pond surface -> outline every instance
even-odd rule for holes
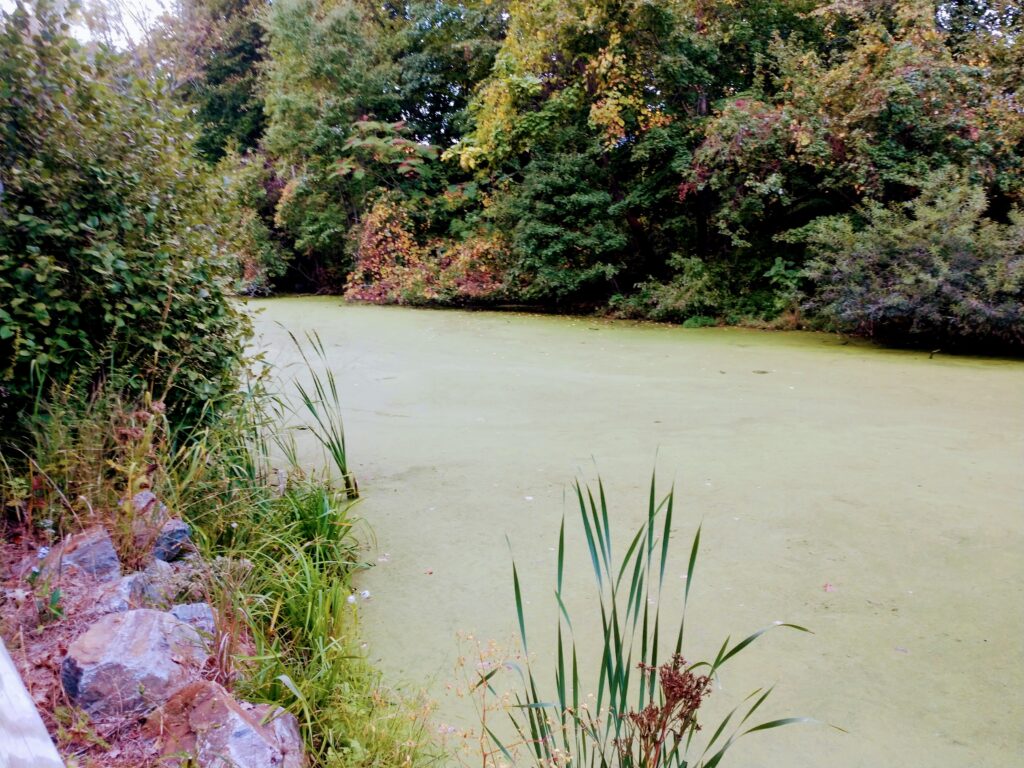
[[[572,613],[584,610],[593,587],[571,492],[573,479],[603,477],[620,545],[645,516],[649,478],[656,465],[662,490],[675,483],[677,555],[670,566],[666,613],[680,602],[688,541],[703,522],[702,550],[688,610],[688,659],[712,657],[727,634],[739,638],[779,618],[809,627],[815,635],[775,630],[727,665],[703,720],[713,726],[721,713],[758,686],[776,685],[762,718],[807,714],[845,729],[798,725],[741,739],[725,764],[779,768],[801,765],[848,767],[1020,766],[1024,743],[1024,363],[880,350],[821,334],[678,328],[591,319],[348,306],[331,297],[251,301],[270,361],[287,365],[296,358],[285,331],[320,333],[343,391],[349,453],[364,496],[359,511],[373,526],[380,563],[362,579],[374,597],[361,607],[363,635],[390,683],[429,690],[438,701],[438,726],[465,724],[469,704],[451,694],[461,632],[509,646],[516,634],[508,540],[523,578],[533,653],[540,668],[550,664],[557,530],[566,512]],[[580,652],[593,651],[598,639],[580,631]]]

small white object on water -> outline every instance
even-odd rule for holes
[[[369,600],[371,597],[371,592],[368,590],[362,590],[360,593],[360,597],[364,600]]]
[[[355,595],[349,595],[347,598],[347,603],[350,604],[354,604],[356,603],[356,599]]]
[[[524,496],[524,499],[528,501],[533,501],[534,499],[534,497],[530,496]]]

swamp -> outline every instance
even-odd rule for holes
[[[64,763],[64,768],[709,768],[1019,766],[1024,750],[1024,8],[1006,0],[0,0],[0,693],[0,767]]]
[[[679,527],[689,533],[701,522],[705,533],[691,610],[693,654],[713,655],[722,640],[782,619],[802,624],[815,634],[775,634],[738,659],[707,704],[722,707],[760,685],[775,685],[771,714],[811,716],[849,731],[799,725],[737,743],[729,757],[748,765],[963,765],[1014,766],[1020,754],[1021,666],[1022,436],[1024,432],[1024,364],[1014,361],[886,350],[824,334],[676,328],[650,324],[517,314],[446,312],[344,305],[332,298],[255,300],[259,344],[287,381],[295,350],[285,331],[317,331],[342,381],[348,443],[358,462],[363,499],[358,512],[373,523],[377,564],[358,580],[373,594],[362,610],[366,640],[389,680],[426,688],[439,703],[436,726],[472,726],[473,708],[449,688],[458,686],[457,657],[475,650],[458,641],[459,633],[507,647],[515,637],[508,538],[543,628],[533,637],[537,658],[553,660],[553,583],[559,519],[573,505],[572,478],[602,476],[620,532],[631,531],[645,516],[647,481],[656,466],[662,486],[676,483]],[[581,531],[575,530],[572,568],[582,577],[587,566]],[[680,600],[687,552],[670,566]],[[592,588],[583,577],[577,594],[590,599]],[[580,651],[600,652],[597,634]]]

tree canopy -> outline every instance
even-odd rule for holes
[[[136,57],[195,127],[195,150],[224,181],[223,199],[235,210],[239,272],[249,292],[292,290],[334,292],[369,301],[446,304],[513,303],[694,323],[745,322],[834,328],[901,342],[1021,347],[1024,331],[1012,308],[1024,303],[1019,217],[1024,198],[1024,13],[1007,0],[897,0],[425,0],[405,3],[347,0],[188,0],[154,29]],[[840,264],[883,270],[876,285],[905,285],[903,301],[887,303],[886,320],[865,308],[881,295],[843,303],[864,288],[861,271]],[[903,230],[893,254],[873,235],[883,223]],[[951,197],[935,198],[936,179],[955,188]]]

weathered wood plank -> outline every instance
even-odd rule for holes
[[[0,768],[65,768],[4,644],[0,638]]]

